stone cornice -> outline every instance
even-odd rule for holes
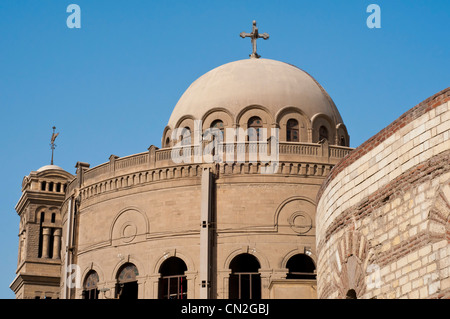
[[[28,204],[32,203],[50,205],[60,206],[64,200],[66,194],[62,193],[49,192],[37,191],[27,190],[22,193],[21,197],[15,207],[16,212],[19,214]]]
[[[92,184],[85,185],[79,189],[82,202],[99,196],[100,195],[123,190],[127,190],[146,185],[185,180],[185,181],[192,180],[194,185],[199,183],[195,182],[201,175],[201,171],[202,164],[187,164],[168,167],[137,171],[132,173],[114,176],[104,179]],[[216,169],[216,176],[219,180],[222,178],[235,178],[244,177],[248,178],[250,176],[254,179],[260,178],[262,182],[267,182],[272,179],[289,176],[290,177],[313,178],[323,179],[328,175],[334,164],[307,162],[281,162],[277,173],[273,174],[261,174],[260,170],[261,164],[238,163],[232,164],[220,164]],[[162,189],[170,186],[161,185]]]
[[[10,289],[14,291],[15,293],[25,284],[33,284],[43,286],[41,285],[58,287],[60,284],[60,277],[58,276],[44,276],[24,274],[22,273],[23,274],[18,274],[10,285]]]

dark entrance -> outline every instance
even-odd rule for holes
[[[83,287],[82,298],[85,299],[98,299],[99,291],[97,286],[98,284],[99,278],[97,273],[93,270],[91,270],[86,277]]]
[[[179,258],[175,257],[170,257],[162,263],[159,271],[162,277],[159,280],[159,299],[187,299],[187,286],[188,288],[187,280],[185,274],[187,267],[183,260]]]
[[[315,265],[311,257],[310,257],[305,254],[296,254],[289,259],[286,265],[289,271],[286,278],[289,279],[311,279],[315,280],[316,278],[315,269]]]
[[[346,295],[346,299],[357,299],[357,295],[355,290],[353,289],[349,289],[351,290],[348,290]]]
[[[261,299],[261,278],[259,272],[260,264],[256,257],[252,255],[244,253],[237,256],[231,261],[230,266],[231,272],[229,280],[229,299]]]
[[[138,271],[135,265],[130,263],[127,263],[121,267],[118,273],[116,287],[116,298],[121,299],[138,299],[138,285],[136,277],[139,275]]]

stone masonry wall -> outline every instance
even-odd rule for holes
[[[318,257],[318,298],[345,298],[349,291],[356,293],[356,298],[450,298],[450,229],[449,225],[450,201],[450,87],[417,105],[354,151],[333,169],[319,192],[316,220],[317,230],[316,240]]]

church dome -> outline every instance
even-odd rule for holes
[[[314,78],[304,71],[290,64],[270,59],[256,59],[252,58],[228,63],[211,70],[193,82],[178,101],[169,120],[168,126],[172,129],[177,128],[182,119],[188,116],[197,120],[204,119],[205,115],[212,109],[217,108],[223,109],[233,116],[235,121],[244,108],[254,105],[264,107],[271,115],[275,122],[280,110],[287,107],[296,107],[310,120],[317,114],[327,115],[336,125],[342,123],[342,119],[334,103],[327,93]]]
[[[62,168],[56,165],[46,165],[42,167],[37,170],[37,172],[41,172],[49,170],[58,170],[65,171]]]

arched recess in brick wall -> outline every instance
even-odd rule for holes
[[[357,299],[365,295],[366,287],[366,280],[367,266],[369,259],[369,245],[365,237],[359,232],[353,229],[348,229],[337,243],[337,245],[334,256],[330,258],[331,263],[332,279],[333,286],[338,292],[338,298],[346,299],[349,291],[353,289]]]
[[[438,191],[432,207],[430,210],[428,217],[429,219],[428,230],[431,237],[432,238],[437,241],[445,239],[450,243],[450,181],[446,181],[448,182],[442,184]]]

